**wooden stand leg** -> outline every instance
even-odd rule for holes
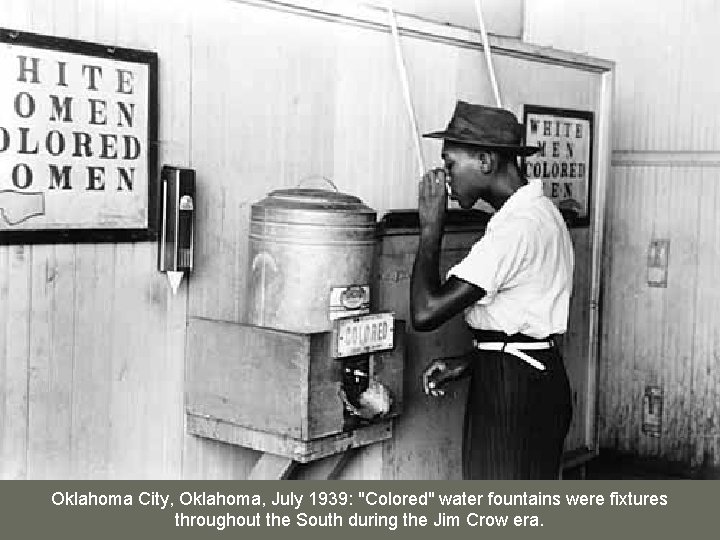
[[[358,452],[360,448],[352,448],[342,453],[337,455],[337,461],[333,465],[333,466],[326,476],[326,480],[336,480],[339,478],[342,471],[346,465]]]
[[[342,472],[345,467],[357,453],[359,449],[355,448],[351,448],[347,450],[306,464],[302,464],[296,470],[292,479],[303,480],[335,480],[339,478]]]
[[[284,480],[288,478],[297,464],[298,463],[289,458],[269,453],[263,453],[258,460],[249,475],[248,480]]]
[[[305,464],[302,468],[298,469],[298,479],[331,480],[338,479],[345,466],[357,452],[358,448],[351,448],[344,452],[338,453],[323,459],[316,463]],[[260,480],[264,479],[277,480],[286,480],[298,466],[298,462],[286,457],[268,453],[263,453],[254,466],[248,478],[250,480]]]

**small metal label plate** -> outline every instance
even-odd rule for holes
[[[332,288],[330,293],[329,314],[329,319],[332,321],[341,318],[368,314],[370,309],[370,285],[352,285],[350,286]]]

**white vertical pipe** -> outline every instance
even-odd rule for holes
[[[396,62],[402,85],[405,103],[415,140],[416,158],[420,177],[425,173],[425,164],[422,151],[421,139],[417,124],[415,112],[410,91],[408,79],[400,42],[400,37],[397,25],[395,14],[389,0],[386,0],[387,11],[389,15],[390,25],[394,43]]]
[[[498,108],[502,108],[502,104],[498,86],[492,61],[490,45],[483,18],[481,6],[481,0],[474,0],[481,36],[485,57],[496,102]]]

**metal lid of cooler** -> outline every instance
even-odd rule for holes
[[[253,207],[278,208],[293,210],[309,210],[350,212],[358,214],[375,214],[375,211],[363,203],[361,199],[355,196],[336,191],[311,188],[291,188],[275,190],[269,193],[266,198],[253,205]]]
[[[255,234],[259,234],[258,226],[264,231],[275,224],[287,227],[341,228],[337,230],[338,235],[350,234],[355,235],[361,230],[363,236],[373,236],[376,222],[376,212],[357,197],[336,191],[310,188],[292,188],[272,191],[262,200],[251,206],[251,227]],[[269,234],[286,234],[278,231]]]

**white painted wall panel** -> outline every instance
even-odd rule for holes
[[[678,461],[693,467],[720,465],[720,386],[720,354],[717,330],[717,288],[714,281],[720,250],[717,235],[720,206],[716,186],[720,178],[720,73],[717,69],[717,22],[720,18],[720,3],[710,0],[642,0],[634,2],[608,1],[526,0],[526,37],[530,41],[616,60],[616,93],[614,106],[613,169],[608,206],[608,233],[606,237],[600,396],[600,423],[601,445],[634,454]],[[642,397],[646,384],[664,387],[665,402],[662,436],[656,439],[642,432]],[[668,288],[658,289],[647,287],[647,249],[651,239],[670,239]]]

